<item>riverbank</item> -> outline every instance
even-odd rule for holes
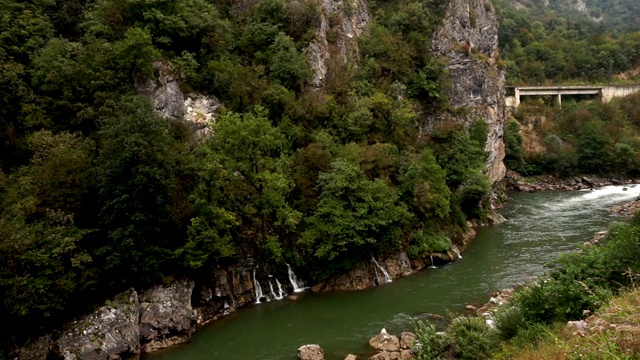
[[[614,352],[618,350],[623,359],[627,355],[636,356],[640,355],[640,305],[640,292],[635,289],[635,280],[640,274],[634,274],[629,268],[627,274],[631,279],[632,292],[616,297],[606,306],[594,314],[592,308],[599,306],[597,301],[583,310],[582,315],[588,316],[587,319],[557,324],[546,330],[531,323],[526,327],[533,326],[532,333],[521,335],[523,339],[531,338],[523,342],[520,338],[512,342],[510,332],[518,333],[518,324],[513,324],[515,308],[519,313],[523,306],[527,312],[526,304],[533,305],[526,298],[513,307],[509,305],[519,291],[529,294],[544,287],[542,283],[533,282],[528,285],[520,285],[492,293],[489,301],[478,307],[468,304],[465,309],[474,317],[484,320],[487,326],[487,334],[492,331],[496,332],[495,336],[503,337],[503,343],[499,346],[493,343],[499,359],[554,359],[570,357],[583,353],[592,358],[601,358],[603,349],[609,349]],[[628,219],[640,210],[640,198],[611,207],[610,212],[618,216],[623,216]],[[603,244],[607,246],[607,231],[598,231],[585,245],[595,246]],[[583,291],[582,296],[596,296],[587,280],[579,281],[578,292]],[[565,296],[561,293],[575,291],[566,288],[559,288],[557,296]],[[612,242],[615,247],[618,243],[620,235],[616,233]],[[565,258],[563,266],[573,266]],[[456,318],[451,321],[452,324],[465,318]],[[519,319],[517,314],[514,321],[523,322],[524,318]],[[584,306],[584,304],[565,305],[566,306]],[[441,345],[441,352],[449,345]],[[581,251],[582,256],[590,256]],[[545,311],[544,307],[535,311]],[[540,340],[541,345],[534,346]],[[493,336],[486,335],[487,340]],[[375,356],[368,359],[379,359]],[[543,298],[536,301],[545,301]],[[550,339],[549,334],[554,334]],[[510,326],[517,329],[509,329]]]
[[[502,181],[507,191],[524,192],[555,191],[569,191],[593,189],[613,185],[635,184],[640,180],[634,179],[605,178],[596,176],[583,176],[567,178],[560,178],[550,175],[546,175],[530,177],[525,177],[511,170],[507,170],[505,177]]]

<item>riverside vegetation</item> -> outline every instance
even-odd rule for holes
[[[32,1],[0,0],[0,178],[0,317],[9,325],[0,330],[3,345],[17,344],[32,335],[59,327],[62,321],[131,286],[145,287],[185,275],[197,277],[215,265],[231,263],[236,258],[252,257],[260,263],[293,264],[309,279],[319,281],[381,254],[407,248],[411,256],[449,249],[451,236],[464,231],[468,218],[485,216],[492,184],[484,173],[486,128],[481,120],[469,129],[447,121],[430,135],[420,133],[421,121],[448,109],[446,73],[440,60],[429,54],[429,38],[443,14],[444,1],[417,1],[369,2],[373,18],[358,42],[360,53],[356,63],[332,64],[323,88],[311,87],[311,69],[303,54],[321,20],[318,1],[265,0],[260,2],[104,0]],[[137,95],[134,79],[152,78],[156,63],[167,62],[186,78],[183,89],[217,96],[223,105],[212,128],[216,135],[195,144],[185,126],[156,115],[148,100]],[[328,35],[331,47],[338,40]]]
[[[637,307],[640,297],[637,287],[640,265],[637,255],[640,251],[640,215],[636,215],[629,223],[613,225],[605,239],[600,240],[600,245],[584,247],[580,253],[571,253],[561,256],[554,262],[552,270],[538,282],[517,288],[510,302],[497,308],[495,312],[495,326],[488,325],[483,317],[467,317],[457,318],[440,334],[433,325],[419,321],[416,326],[417,339],[420,345],[415,346],[414,351],[418,359],[609,359],[637,359],[640,355],[640,343],[638,339],[640,328]]]

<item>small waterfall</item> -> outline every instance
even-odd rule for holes
[[[287,294],[286,293],[283,289],[281,284],[276,277],[276,282],[278,289],[278,293],[279,299],[280,299],[284,298]]]
[[[256,279],[256,268],[254,268],[253,273],[254,286],[256,299],[256,304],[260,304],[261,303],[260,299],[264,297],[261,286],[257,280]]]
[[[376,261],[374,257],[371,258],[373,259],[371,259],[378,269],[381,271],[384,276],[385,282],[387,283],[392,282],[392,280],[389,275],[387,271]]]
[[[302,282],[297,278],[290,265],[287,263],[289,280],[293,288],[294,293],[296,293],[301,292],[305,290],[304,283]]]
[[[431,268],[436,268],[435,264],[434,266],[433,257],[431,253],[430,256],[431,266],[428,267]]]
[[[275,294],[272,282],[270,279],[268,281],[271,295],[271,299],[281,300],[280,299],[282,298],[277,298],[279,297]]]
[[[456,248],[452,248],[453,251],[457,254],[458,258],[459,259],[463,258],[462,257],[458,250]]]

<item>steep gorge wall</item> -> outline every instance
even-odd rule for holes
[[[505,98],[504,94],[505,70],[500,64],[498,45],[498,24],[496,12],[490,0],[451,0],[442,24],[433,35],[431,47],[433,53],[446,59],[448,71],[453,82],[449,92],[450,102],[455,111],[425,120],[424,129],[433,130],[441,121],[452,120],[469,126],[477,119],[485,121],[488,126],[488,137],[485,149],[488,153],[487,173],[494,184],[504,177],[506,170],[503,161],[505,153],[503,139],[505,119]]]

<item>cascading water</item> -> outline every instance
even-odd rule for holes
[[[271,299],[274,299],[278,300],[282,299],[280,298],[275,294],[273,286],[271,279],[268,280],[269,286],[269,287],[271,295]]]
[[[296,293],[301,292],[305,290],[304,283],[299,280],[293,271],[290,265],[287,263],[289,280],[293,288],[294,293]]]
[[[256,304],[260,304],[261,303],[260,299],[264,297],[260,283],[256,280],[256,270],[254,267],[253,273],[254,287],[256,299]]]
[[[387,271],[372,257],[372,261],[376,266],[382,273],[384,277],[386,283],[392,282],[392,280]]]
[[[279,299],[283,299],[287,294],[286,293],[283,289],[281,283],[279,282],[277,278],[276,277],[276,282],[278,289],[278,293]]]
[[[456,248],[452,248],[452,249],[457,255],[458,259],[461,259],[462,257],[458,250]]]
[[[436,268],[436,266],[434,264],[433,260],[433,256],[434,255],[430,254],[430,258],[431,264],[429,267],[430,268]]]

